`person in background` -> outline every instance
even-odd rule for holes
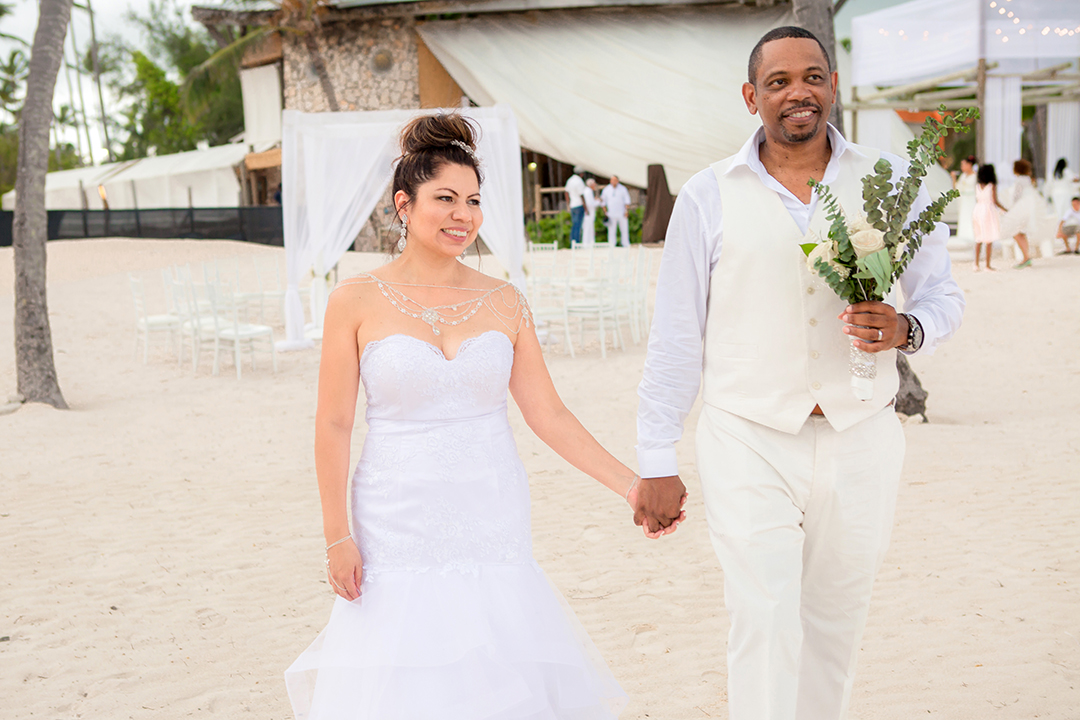
[[[975,271],[979,270],[980,253],[985,244],[986,250],[986,270],[991,271],[995,270],[991,266],[992,244],[1000,238],[1000,217],[1004,209],[997,199],[997,181],[995,169],[992,164],[985,164],[978,168],[975,206],[972,212],[972,223],[975,242]]]
[[[1071,206],[1063,215],[1058,228],[1057,237],[1061,238],[1065,244],[1065,250],[1063,254],[1080,254],[1080,197],[1073,197],[1071,200]],[[1071,252],[1069,249],[1069,240],[1070,236],[1074,241],[1074,248]]]
[[[582,228],[585,211],[583,199],[586,187],[585,183],[581,176],[583,168],[579,166],[575,166],[571,175],[564,188],[571,217],[571,244],[580,244],[582,240]]]
[[[586,189],[583,197],[585,210],[583,222],[583,244],[587,247],[592,247],[595,243],[595,230],[596,210],[600,203],[597,191],[597,184],[595,179],[589,178],[586,182]]]
[[[1055,165],[1054,171],[1049,183],[1047,193],[1050,197],[1055,216],[1060,218],[1068,211],[1072,197],[1080,195],[1080,179],[1078,179],[1077,174],[1068,168],[1068,161],[1064,158],[1060,158]]]
[[[975,236],[973,228],[973,214],[976,203],[976,189],[977,179],[976,175],[977,161],[974,156],[970,156],[960,161],[960,173],[953,171],[951,175],[954,188],[960,192],[960,196],[957,202],[958,210],[958,221],[956,238],[965,243],[975,241]]]
[[[608,243],[614,245],[616,241],[616,228],[618,228],[620,244],[626,247],[630,246],[628,226],[628,212],[631,201],[628,191],[625,186],[621,185],[617,176],[612,174],[609,185],[605,187],[601,194],[601,203],[605,209],[608,219]]]
[[[1011,202],[1001,221],[1001,236],[1006,237],[1013,237],[1023,256],[1021,262],[1014,266],[1016,270],[1032,266],[1029,244],[1029,236],[1037,230],[1040,214],[1044,214],[1043,201],[1036,188],[1032,164],[1026,160],[1021,159],[1014,162],[1013,169],[1016,180],[1011,191]]]

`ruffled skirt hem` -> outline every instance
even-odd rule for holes
[[[362,597],[352,602],[337,598],[327,627],[284,674],[296,720],[607,720],[617,717],[627,699],[568,605],[536,564],[481,565],[470,571],[383,572],[372,582],[365,582]]]

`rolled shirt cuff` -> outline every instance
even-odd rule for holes
[[[674,446],[652,449],[644,449],[639,446],[636,448],[638,461],[639,475],[643,478],[668,477],[678,475],[678,463],[676,451]]]

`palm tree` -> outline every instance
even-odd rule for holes
[[[52,102],[73,0],[39,0],[39,20],[32,46],[26,90],[19,128],[19,150],[16,183],[16,204],[13,223],[15,278],[15,328],[16,368],[18,392],[26,402],[43,402],[62,409],[68,408],[59,387],[54,362],[46,292],[46,257],[47,219],[45,207],[45,177],[47,172]]]
[[[260,43],[273,34],[290,35],[302,38],[331,111],[337,111],[340,107],[318,43],[318,36],[322,28],[322,19],[333,6],[332,0],[269,0],[275,9],[265,14],[259,13],[265,20],[266,24],[260,25],[228,44],[190,72],[184,82],[182,92],[185,104],[197,114],[202,110],[208,88],[230,75],[235,74],[245,50]],[[267,4],[258,0],[232,0],[234,5],[241,8],[261,7]],[[214,33],[215,37],[220,38],[220,33]]]

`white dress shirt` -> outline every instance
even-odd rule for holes
[[[637,452],[641,477],[672,476],[678,472],[675,444],[682,436],[684,421],[697,397],[701,381],[706,310],[711,276],[722,248],[723,227],[720,192],[714,171],[709,167],[691,178],[678,195],[667,231],[659,273],[653,323],[639,396]],[[904,310],[917,318],[925,335],[919,354],[931,354],[938,345],[953,335],[961,322],[964,305],[963,293],[953,279],[946,244],[950,232],[941,222],[926,238],[898,283],[905,298]],[[759,159],[759,146],[764,138],[764,128],[758,130],[735,156],[732,168],[742,163],[755,172],[766,187],[775,190],[800,229],[805,233],[817,206],[817,192],[806,205],[767,172]],[[846,152],[859,152],[830,125],[827,130],[833,153],[821,181],[828,186],[839,173],[837,159]],[[884,151],[880,155],[892,164],[895,178],[907,170],[907,161]],[[920,191],[909,217],[914,218],[931,202],[924,187]]]
[[[601,193],[601,203],[605,208],[609,217],[617,218],[623,216],[626,212],[627,207],[632,203],[628,191],[624,185],[620,183],[618,186],[606,185]]]
[[[569,207],[572,208],[578,207],[583,205],[583,197],[587,188],[583,179],[578,174],[572,174],[563,188],[569,197]]]

